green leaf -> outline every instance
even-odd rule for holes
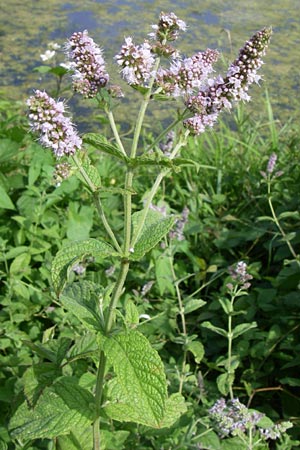
[[[94,186],[94,190],[100,189],[101,185],[101,178],[97,168],[92,165],[90,160],[86,154],[84,154],[82,159],[80,161],[82,167],[93,184]],[[89,188],[90,188],[90,186],[82,175],[80,171],[77,171],[76,174],[79,179]]]
[[[139,313],[138,309],[132,300],[127,300],[125,307],[125,318],[126,324],[128,324],[130,326],[137,325],[139,322]]]
[[[74,242],[62,248],[55,257],[52,264],[51,275],[54,289],[58,295],[61,292],[67,280],[69,274],[73,266],[87,256],[91,256],[103,258],[111,256],[117,255],[112,246],[105,242],[91,238],[87,240]]]
[[[158,244],[161,240],[171,229],[174,224],[175,218],[171,216],[167,217],[162,216],[162,214],[158,213],[154,214],[153,215],[154,211],[147,215],[145,223],[142,229],[139,237],[135,245],[133,253],[129,256],[131,260],[140,260],[144,255]],[[143,211],[133,214],[133,237],[135,234],[135,230]]]
[[[231,314],[233,310],[233,307],[229,299],[225,298],[219,298],[219,301],[224,311],[227,315]]]
[[[185,314],[191,313],[192,312],[200,308],[206,304],[207,302],[201,299],[191,299],[187,301],[184,307],[184,310]]]
[[[88,133],[83,136],[83,142],[90,145],[103,152],[113,156],[126,162],[128,162],[129,158],[122,153],[117,146],[113,145],[107,141],[107,140],[103,135],[96,133]]]
[[[15,207],[11,200],[9,196],[6,192],[3,186],[0,185],[0,208],[14,210],[15,208]]]
[[[146,425],[152,427],[158,427],[165,414],[165,404],[167,397],[167,387],[163,364],[156,350],[153,349],[147,339],[135,329],[106,339],[104,345],[104,351],[110,364],[113,366],[116,377],[109,382],[108,391],[108,397],[110,401],[105,404],[105,411],[112,419],[120,421],[130,421]]]
[[[7,138],[8,139],[1,139],[0,142],[0,162],[1,164],[6,161],[11,161],[13,157],[19,153],[20,153],[20,145],[16,142],[12,140]]]
[[[233,339],[234,339],[252,329],[257,327],[257,323],[255,322],[251,322],[253,323],[246,323],[237,325],[233,330]]]
[[[221,328],[215,326],[209,322],[207,321],[206,321],[201,324],[202,327],[209,329],[214,332],[222,336],[227,338],[228,334],[227,331]]]
[[[230,388],[234,381],[234,374],[223,373],[217,377],[217,386],[219,390],[222,395],[227,396],[229,392]]]
[[[93,433],[92,426],[89,426],[85,428],[73,428],[68,435],[59,436],[56,440],[56,448],[60,450],[91,450],[93,447]]]
[[[93,331],[101,331],[102,329],[101,324],[102,320],[99,314],[99,299],[94,291],[91,283],[82,280],[81,282],[75,283],[65,289],[60,296],[60,300],[63,307],[64,307],[75,315],[87,328]]]
[[[15,275],[19,276],[24,275],[29,272],[28,271],[30,267],[31,254],[27,253],[22,253],[16,257],[12,262],[10,266],[10,273],[13,277]]]
[[[29,404],[32,408],[35,405],[45,388],[53,383],[56,378],[61,375],[60,370],[55,363],[42,363],[36,364],[26,370],[23,376],[24,386],[24,393]]]
[[[93,405],[94,399],[91,393],[77,384],[75,379],[70,377],[63,377],[56,382],[51,388],[46,388],[37,403],[34,409],[30,409],[26,402],[22,403],[11,420],[9,426],[12,438],[24,439],[28,440],[32,439],[45,438],[51,439],[63,434],[67,433],[73,429],[83,429],[88,427],[91,423],[93,419],[93,411],[90,406]]]
[[[187,351],[188,349],[194,355],[196,363],[198,363],[199,364],[203,358],[205,351],[204,352],[204,347],[202,343],[198,341],[192,341],[191,343],[190,341],[186,347]]]
[[[187,410],[187,405],[186,405],[184,397],[180,394],[179,393],[175,393],[170,396],[167,400],[165,406],[165,413],[163,418],[159,425],[159,428],[170,427],[179,419],[181,415],[185,413]]]

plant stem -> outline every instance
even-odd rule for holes
[[[235,373],[232,369],[232,344],[233,340],[232,323],[232,318],[234,310],[234,302],[236,295],[236,291],[237,287],[236,286],[232,294],[230,302],[230,308],[228,316],[228,331],[227,335],[228,343],[228,349],[227,354],[228,352],[227,366],[228,364],[227,372],[229,389],[230,399],[232,400],[234,399],[233,392],[233,381],[231,380],[231,376]]]
[[[132,201],[133,169],[128,166],[125,179],[124,210],[124,231],[123,256],[121,260],[119,274],[112,295],[106,316],[104,329],[105,335],[109,335],[113,326],[115,318],[115,311],[120,297],[123,291],[124,286],[129,269],[129,257],[131,249],[130,243],[131,239],[132,213]],[[97,377],[95,399],[96,404],[95,408],[96,418],[93,425],[93,433],[94,445],[93,450],[100,450],[101,446],[100,433],[100,417],[104,379],[106,360],[103,350],[101,350],[99,365],[97,373]],[[148,91],[143,100],[138,116],[135,128],[130,155],[131,159],[135,158],[145,113],[150,100],[151,91],[154,81],[153,76]],[[107,112],[109,116],[112,129],[121,151],[126,154],[121,142],[116,128],[114,123],[113,116]],[[156,64],[155,71],[158,69],[159,59]]]
[[[79,171],[81,175],[90,189],[92,193],[93,199],[98,213],[107,233],[110,237],[114,245],[116,250],[120,253],[122,253],[121,247],[119,245],[114,233],[109,224],[106,218],[99,195],[98,195],[96,186],[94,184],[78,159],[76,155],[73,155],[73,160]]]
[[[113,114],[111,110],[107,109],[105,109],[105,111],[108,117],[110,124],[112,130],[116,141],[118,145],[120,150],[124,155],[124,156],[128,156],[127,155],[122,142],[119,135],[115,122]]]
[[[278,220],[273,206],[271,194],[271,183],[269,179],[268,181],[268,201],[271,212],[274,222],[276,225],[288,247],[292,255],[298,262],[299,265],[299,263],[297,255],[294,250],[286,234],[280,224]]]
[[[179,287],[179,284],[180,280],[177,280],[176,274],[174,268],[172,255],[169,256],[169,257],[172,276],[174,281],[177,298],[179,307],[179,314],[181,319],[182,329],[182,334],[184,335],[184,339],[185,343],[186,344],[187,340],[187,331],[183,304],[181,294]],[[185,375],[186,360],[187,354],[186,345],[185,346],[184,344],[183,354],[182,367],[180,376],[179,391],[180,395],[182,392]]]

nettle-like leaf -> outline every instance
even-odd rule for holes
[[[253,322],[249,323],[245,323],[237,325],[233,330],[233,339],[235,339],[239,336],[247,332],[252,329],[257,327],[257,323],[256,322]]]
[[[181,415],[185,413],[187,410],[187,406],[185,402],[184,398],[181,394],[177,393],[173,394],[167,399],[166,404],[165,413],[163,418],[159,425],[159,428],[170,427],[179,419]]]
[[[88,133],[83,136],[83,142],[92,146],[98,150],[115,157],[123,161],[128,162],[129,158],[124,155],[119,149],[118,147],[108,142],[108,140],[103,135],[96,133]]]
[[[86,154],[84,154],[84,156],[81,160],[80,162],[85,172],[94,186],[94,190],[98,190],[101,186],[101,178],[97,168],[92,165],[90,160]],[[90,188],[90,186],[80,172],[81,171],[77,171],[76,174],[79,179],[88,187]]]
[[[59,295],[63,288],[67,280],[69,274],[73,266],[84,258],[90,256],[102,258],[117,255],[117,253],[110,244],[100,240],[91,238],[86,240],[74,242],[63,247],[56,255],[53,261],[51,271],[52,280],[55,292]]]
[[[86,281],[80,281],[82,282],[74,283],[65,289],[60,296],[61,305],[71,312],[89,329],[93,331],[101,331],[101,318],[99,314],[99,305],[97,296],[93,289],[93,284]]]
[[[206,321],[202,323],[201,326],[210,330],[226,338],[227,338],[228,334],[228,332],[224,329],[215,326],[208,321]]]
[[[147,215],[146,220],[143,226],[138,239],[134,247],[133,252],[130,256],[130,259],[136,261],[141,259],[144,255],[158,244],[166,234],[170,231],[173,226],[175,221],[175,217],[171,216],[165,217],[160,213],[155,211],[149,211]],[[143,215],[143,210],[133,214],[132,218],[133,228],[133,237],[135,236],[138,225]]]
[[[108,397],[109,401],[104,406],[106,414],[113,419],[120,421],[127,421],[139,423],[152,427],[159,427],[161,422],[165,416],[167,395],[167,387],[163,364],[156,350],[153,349],[147,339],[137,331],[131,330],[111,337],[105,340],[103,348],[109,362],[113,367],[116,376],[109,382],[108,389]]]
[[[20,405],[10,422],[9,426],[11,437],[26,440],[42,438],[46,438],[50,439],[68,433],[72,430],[77,430],[89,427],[94,417],[94,412],[91,406],[94,401],[92,394],[87,390],[79,386],[74,378],[68,377],[62,377],[55,382],[51,387],[45,389],[34,408],[29,408],[26,401]]]
[[[77,428],[72,429],[68,435],[64,435],[60,436],[56,439],[56,448],[60,450],[91,450],[93,447],[93,430],[91,425],[87,427]]]

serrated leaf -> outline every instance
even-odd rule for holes
[[[15,207],[9,196],[6,192],[4,188],[0,184],[0,208],[7,209],[15,210]]]
[[[101,185],[101,178],[99,173],[97,169],[92,165],[90,159],[86,156],[88,155],[84,155],[84,158],[79,162],[81,163],[83,168],[90,180],[93,184],[94,186],[94,190],[100,189]],[[76,176],[89,188],[91,187],[90,186],[80,172],[81,171],[77,171]]]
[[[102,331],[101,322],[101,318],[99,314],[99,308],[96,296],[91,288],[91,283],[84,281],[75,283],[65,289],[61,295],[60,298],[63,307],[64,307],[75,315],[87,328],[93,331]]]
[[[256,322],[252,322],[250,323],[246,323],[237,325],[233,330],[233,339],[234,339],[252,329],[257,327],[257,323]]]
[[[200,308],[206,304],[207,302],[201,299],[191,299],[189,300],[188,300],[184,307],[184,310],[185,314],[191,313],[192,312]]]
[[[73,428],[68,435],[59,436],[56,440],[56,448],[60,450],[91,450],[93,447],[93,431],[92,426],[89,426],[85,428]]]
[[[26,402],[20,405],[10,422],[9,427],[12,438],[24,439],[26,440],[42,438],[54,438],[62,434],[66,434],[73,429],[82,429],[88,427],[91,423],[93,419],[93,411],[90,406],[93,405],[94,399],[91,393],[77,384],[75,379],[70,377],[64,377],[56,381],[52,387],[46,388],[37,403],[34,409],[30,409]]]
[[[141,334],[133,329],[124,333],[113,336],[106,340],[104,344],[104,351],[109,362],[113,367],[116,377],[109,382],[108,391],[108,397],[110,401],[105,405],[105,412],[113,419],[121,421],[130,421],[143,424],[147,426],[158,427],[164,416],[165,412],[165,404],[167,397],[167,387],[163,364],[156,350],[153,349],[147,339]]]
[[[229,299],[225,298],[219,298],[219,301],[224,311],[227,315],[231,314],[233,309],[232,305]]]
[[[83,241],[74,242],[62,248],[56,255],[52,263],[51,274],[54,288],[57,294],[61,292],[67,280],[69,274],[73,266],[84,258],[91,255],[91,256],[104,258],[109,256],[113,256],[117,254],[111,245],[103,241],[91,238]]]
[[[23,376],[24,388],[24,393],[30,407],[33,407],[46,387],[51,385],[57,377],[61,375],[60,370],[55,363],[42,363],[36,364],[26,370]]]
[[[196,363],[198,363],[199,364],[203,358],[205,351],[204,352],[204,347],[202,343],[198,341],[192,341],[191,343],[190,341],[186,347],[188,351],[189,350],[194,355]]]
[[[138,309],[134,303],[133,301],[129,300],[126,302],[125,309],[125,318],[126,324],[130,325],[128,326],[137,325],[139,322],[139,313]]]
[[[187,410],[187,405],[186,405],[184,397],[180,394],[179,393],[175,393],[170,396],[167,400],[165,406],[165,413],[163,418],[159,425],[159,428],[170,427],[179,419],[181,415],[185,413]]]
[[[117,146],[114,145],[108,142],[106,138],[102,135],[97,133],[88,133],[83,136],[83,142],[90,145],[103,152],[113,156],[126,162],[128,162],[129,158],[122,153]]]
[[[227,338],[228,333],[227,332],[227,331],[221,328],[215,326],[209,322],[207,321],[206,321],[201,324],[202,327],[209,329],[214,332],[222,336]]]
[[[226,373],[219,375],[217,378],[217,386],[219,390],[222,395],[227,396],[230,390],[230,386],[233,384],[234,380],[234,374],[231,374]]]
[[[153,221],[153,215],[148,215],[139,237],[134,247],[133,252],[130,256],[130,260],[139,260],[149,251],[157,245],[166,234],[170,231],[174,224],[175,218],[171,216],[167,217],[163,217],[160,213],[159,215],[160,217]]]

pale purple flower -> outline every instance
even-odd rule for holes
[[[62,101],[57,102],[45,92],[37,90],[34,95],[27,100],[27,105],[29,109],[28,118],[29,116],[30,125],[33,131],[39,133],[40,137],[39,140],[42,146],[47,148],[51,148],[57,159],[65,155],[72,155],[81,148],[82,142],[73,125],[70,118],[65,116],[65,107]]]
[[[257,71],[263,63],[261,58],[265,53],[267,47],[272,33],[271,28],[264,28],[253,36],[240,51],[238,57],[230,66],[224,79],[220,75],[208,81],[207,85],[199,90],[198,94],[190,97],[186,103],[189,110],[197,115],[214,114],[218,114],[224,109],[230,109],[235,102],[242,100],[249,101],[250,97],[248,93],[249,86],[253,83],[258,83],[261,77],[257,75]],[[185,126],[194,132],[192,125],[189,121],[185,121]],[[201,126],[199,129],[202,132]]]
[[[56,164],[54,174],[53,172],[53,177],[55,181],[57,187],[60,186],[62,181],[66,179],[70,176],[71,166],[68,162],[62,162],[64,163],[60,163]]]
[[[148,82],[152,75],[152,71],[155,60],[154,56],[151,50],[151,47],[147,41],[140,45],[134,45],[131,37],[125,37],[125,44],[121,47],[120,53],[115,56],[116,63],[121,67],[121,73],[124,80],[130,85],[143,85]]]
[[[156,79],[156,84],[161,87],[163,92],[169,95],[176,97],[188,94],[192,94],[196,88],[200,89],[206,81],[208,76],[213,70],[212,64],[218,59],[219,53],[214,50],[208,49],[204,52],[199,52],[192,56],[192,57],[181,60],[174,60],[171,64],[169,69],[160,69],[157,74]]]
[[[274,173],[274,170],[276,165],[277,159],[277,155],[276,153],[272,153],[268,160],[266,172],[264,171],[260,171],[261,175],[266,179],[276,178],[282,175],[284,173],[281,170]]]
[[[186,207],[185,206],[181,214],[181,217],[176,220],[174,225],[174,229],[169,232],[169,238],[175,240],[182,241],[185,239],[183,234],[184,228],[187,222],[188,222],[189,211],[190,210]]]
[[[239,261],[239,262],[234,265],[235,266],[230,266],[228,270],[230,275],[232,279],[236,284],[241,285],[243,289],[247,289],[252,285],[248,282],[254,277],[248,273],[248,269],[247,264],[243,261]],[[227,285],[231,291],[232,285],[232,284]]]
[[[267,166],[267,172],[268,174],[272,174],[274,170],[276,163],[277,159],[277,155],[276,153],[272,153],[269,159]]]
[[[161,12],[159,17],[159,21],[157,25],[152,25],[153,32],[148,34],[150,37],[160,42],[160,43],[164,43],[167,41],[172,41],[176,40],[179,36],[179,31],[186,31],[187,27],[185,22],[177,17],[173,12],[167,13]]]
[[[207,114],[209,115],[201,114],[197,114],[190,118],[183,121],[184,126],[190,130],[192,134],[197,135],[198,135],[206,131],[207,127],[212,128],[216,122],[218,117],[218,116],[217,112],[213,114]]]
[[[81,93],[84,97],[89,98],[95,97],[99,89],[105,87],[109,80],[109,76],[105,68],[105,62],[102,55],[102,51],[89,35],[86,29],[84,32],[75,32],[67,42],[65,47],[67,55],[72,62],[72,69],[74,70],[73,79],[73,87],[75,91]]]

